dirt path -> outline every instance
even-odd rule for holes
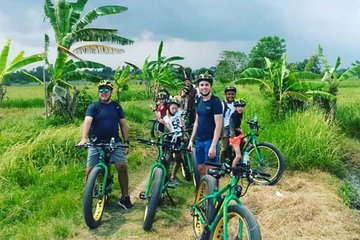
[[[270,187],[252,186],[247,194],[243,199],[244,204],[254,211],[261,228],[263,239],[292,239],[344,239],[351,240],[360,239],[360,213],[345,207],[335,191],[334,181],[328,174],[317,172],[309,174],[299,173],[286,174],[277,186]],[[104,217],[103,222],[99,229],[90,231],[84,227],[73,239],[182,239],[193,239],[192,220],[188,210],[193,200],[193,196],[186,196],[177,208],[181,208],[182,214],[176,218],[172,217],[172,212],[176,209],[168,204],[160,208],[156,216],[153,232],[145,233],[142,229],[144,202],[137,201],[139,192],[143,190],[147,179],[145,178],[131,193],[136,205],[132,211],[122,211],[114,204],[109,207]]]

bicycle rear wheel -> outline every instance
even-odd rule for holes
[[[155,168],[151,179],[148,199],[147,202],[145,209],[144,218],[143,229],[147,231],[151,229],[152,227],[156,212],[157,208],[159,204],[162,187],[162,182],[163,170],[160,168]]]
[[[209,175],[205,175],[201,180],[201,181],[197,190],[195,199],[195,203],[198,202],[204,197],[209,194],[211,194],[215,192],[216,184],[216,179],[213,177]],[[195,235],[195,239],[201,239],[205,237],[207,240],[205,228],[204,224],[201,223],[200,218],[198,215],[194,215],[193,218],[193,227]],[[203,204],[199,207],[201,208],[201,212],[204,212],[207,222],[209,223],[211,222],[213,218],[215,213],[214,203],[211,198],[208,200],[203,202]]]
[[[249,153],[250,161],[250,168],[258,171],[264,173],[270,174],[269,181],[262,179],[254,178],[254,182],[261,185],[274,185],[279,181],[282,176],[283,172],[285,168],[285,160],[280,150],[273,145],[269,143],[265,142],[261,142],[256,145],[256,147],[252,146],[248,147],[246,151]]]
[[[96,167],[92,169],[89,175],[86,183],[84,196],[83,203],[83,212],[86,224],[90,229],[96,228],[100,225],[102,216],[104,211],[107,198],[106,194],[102,195],[102,187],[104,183],[105,185],[104,178],[104,169],[100,167]]]
[[[236,204],[237,205],[232,205],[228,207],[228,212],[227,216],[228,220],[227,227],[227,239],[232,240],[236,239],[237,240],[261,240],[261,234],[260,229],[255,217],[249,209],[242,205]],[[211,232],[210,237],[211,240],[224,239],[224,216],[222,212],[218,220],[214,223],[215,229]]]

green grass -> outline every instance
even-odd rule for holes
[[[82,215],[82,197],[84,186],[84,178],[86,151],[77,149],[73,146],[80,140],[80,121],[70,124],[59,122],[54,119],[46,121],[43,116],[44,108],[14,108],[15,105],[0,109],[0,188],[3,194],[0,195],[0,230],[1,238],[8,239],[62,239],[75,238],[84,227]],[[265,128],[260,131],[259,140],[273,143],[284,153],[288,170],[302,170],[319,169],[337,174],[342,173],[342,162],[344,150],[339,149],[345,136],[358,137],[359,121],[360,115],[358,105],[360,98],[358,82],[352,82],[339,88],[338,109],[338,123],[328,122],[319,111],[313,109],[288,116],[283,120],[275,122],[271,119],[272,114],[266,101],[262,98],[256,85],[237,85],[238,91],[237,98],[243,98],[247,100],[242,128],[247,131],[245,121],[257,114],[261,125]],[[148,108],[149,100],[133,100],[143,98],[143,85],[130,85],[130,91],[122,95],[121,103],[124,109],[129,125],[131,145],[128,161],[130,176],[130,188],[134,188],[148,173],[150,167],[157,155],[156,149],[136,144],[135,138],[149,138],[149,125],[148,120],[154,118],[154,113]],[[173,197],[179,204],[175,209],[168,202],[162,206],[157,215],[156,230],[181,223],[191,204],[193,190],[190,182],[173,191]],[[8,87],[8,101],[31,102],[42,98],[42,86],[20,87]],[[118,217],[115,210],[109,213],[114,218],[110,221],[121,222],[126,217],[135,222],[134,230],[139,238],[149,238],[151,234],[146,233],[141,229],[143,209],[143,203],[133,213]],[[343,199],[351,199],[351,189],[346,184],[338,189]],[[222,99],[224,85],[215,85],[215,93]],[[98,232],[103,236],[108,236],[106,232],[109,228],[103,227]],[[119,187],[117,183],[113,186],[116,190],[112,197],[116,198],[119,192]],[[90,92],[96,97],[96,86],[90,85]],[[125,230],[122,237],[132,235]],[[160,231],[153,234],[160,236]]]

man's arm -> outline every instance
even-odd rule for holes
[[[211,145],[209,151],[208,155],[210,159],[215,158],[216,154],[216,146],[220,137],[221,132],[222,128],[222,122],[223,118],[222,114],[216,114],[215,116],[214,114],[215,126],[214,133]]]
[[[127,122],[125,118],[123,118],[119,120],[120,130],[121,128],[122,137],[124,142],[128,142],[129,141],[128,134],[128,126]]]
[[[188,149],[192,151],[192,147],[194,139],[196,135],[198,124],[198,115],[196,112],[195,121],[193,127],[193,128],[190,140],[189,141]]]
[[[212,142],[212,145],[216,145],[220,137],[221,132],[222,128],[222,126],[223,116],[220,114],[216,115],[214,115],[215,125],[216,125],[215,127],[214,134]]]
[[[84,120],[83,126],[81,134],[81,139],[79,143],[78,144],[78,145],[82,145],[86,143],[87,143],[90,129],[93,119],[94,118],[90,116],[86,116]]]

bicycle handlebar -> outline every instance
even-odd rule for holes
[[[267,173],[263,173],[252,169],[250,169],[246,166],[239,164],[239,165],[235,167],[231,167],[231,166],[225,163],[221,164],[222,163],[206,162],[205,161],[205,165],[216,167],[218,169],[209,169],[209,174],[214,176],[215,177],[221,177],[232,172],[245,173],[249,176],[255,177],[258,178],[262,178],[267,181],[266,177],[271,177],[271,175]]]
[[[172,148],[172,150],[179,151],[183,151],[192,152],[189,149],[181,147],[179,148],[174,147],[174,143],[170,141],[164,140],[163,143],[156,142],[153,140],[142,139],[138,138],[137,141],[142,144],[151,145],[161,146],[168,147]]]
[[[75,147],[80,148],[99,147],[103,147],[118,148],[116,147],[125,148],[129,148],[129,146],[128,144],[114,143],[84,143],[86,144],[77,145],[79,144],[75,145]]]

